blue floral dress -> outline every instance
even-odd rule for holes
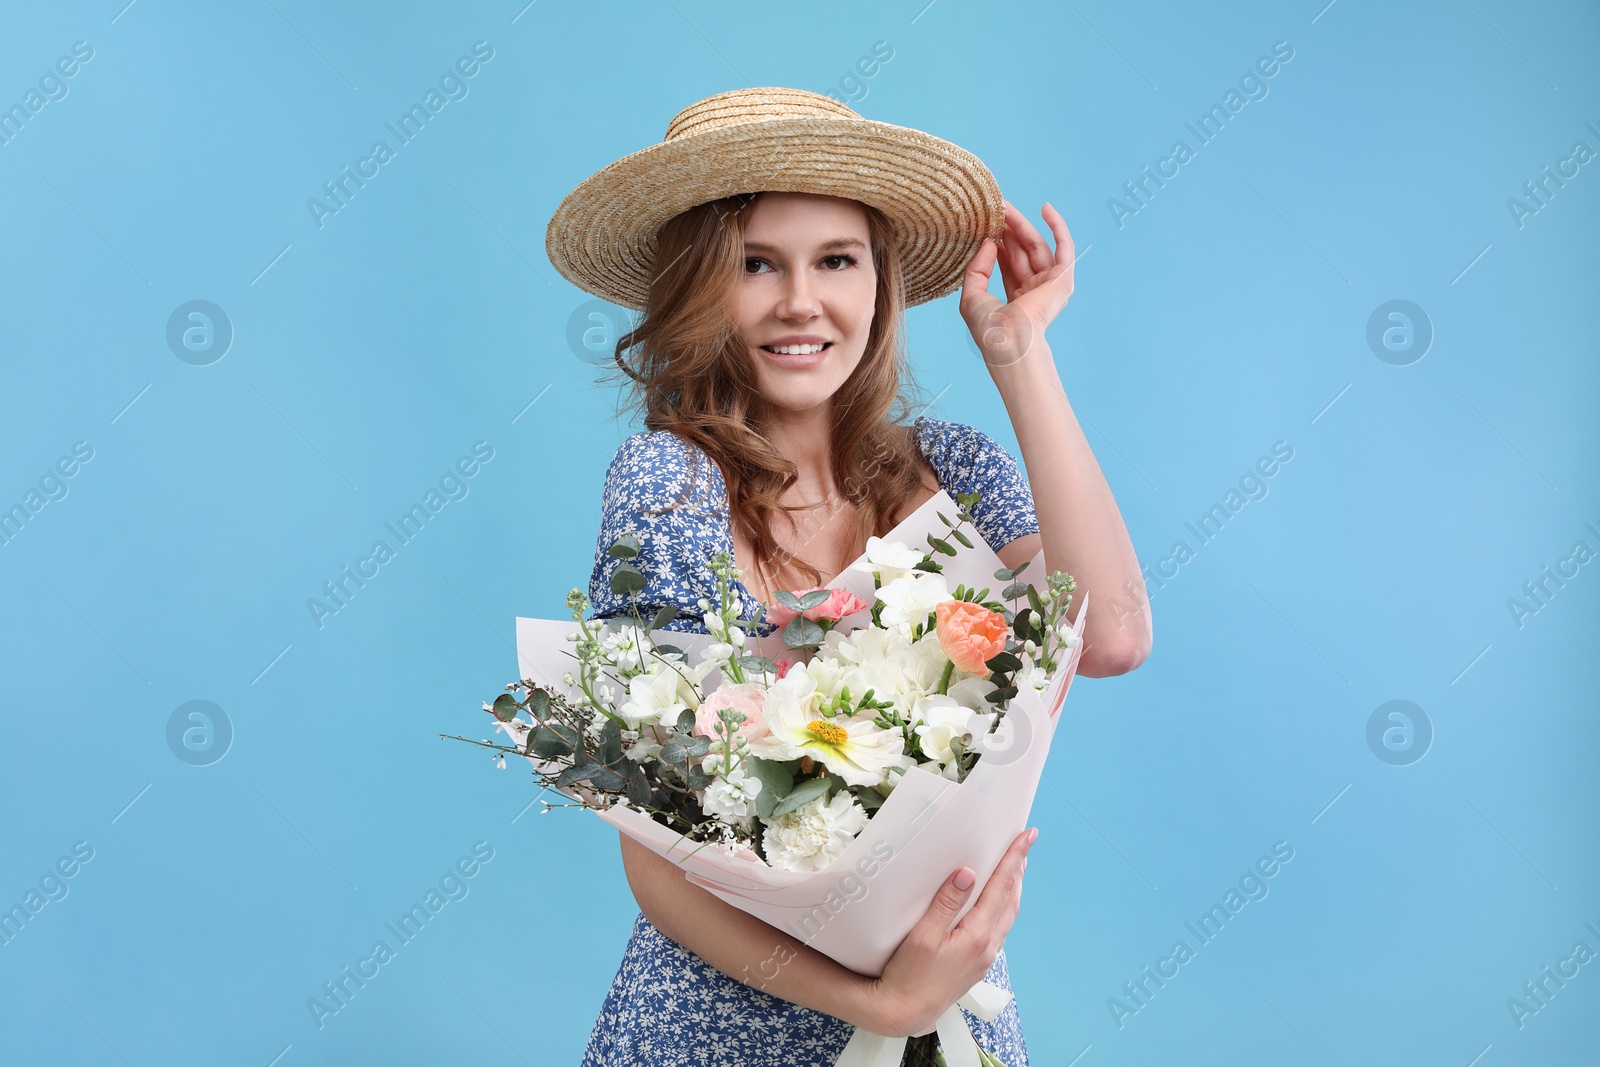
[[[640,913],[592,1032],[581,1067],[831,1067],[855,1029],[846,1021],[761,991],[717,969],[658,930]],[[705,565],[716,551],[733,554],[731,516],[721,471],[700,450],[665,431],[643,431],[624,440],[608,468],[589,596],[596,618],[628,614],[628,602],[610,591],[610,579],[620,561],[606,551],[622,532],[634,530],[642,546],[634,563],[646,577],[647,587],[638,597],[640,615],[647,620],[661,605],[674,604],[681,612],[664,629],[704,633],[698,599],[716,600],[716,581]],[[983,431],[961,424],[919,416],[914,424],[918,448],[947,492],[979,491],[971,516],[977,531],[994,550],[1038,529],[1032,494],[1016,460]],[[989,1023],[961,1009],[977,1042],[1010,1067],[1027,1067],[1027,1052],[1015,1000]],[[1005,989],[1011,989],[1004,949],[999,951],[985,979]],[[732,587],[743,615],[752,615],[758,600],[736,579]],[[684,504],[670,508],[692,479],[693,489]]]

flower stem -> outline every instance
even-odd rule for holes
[[[955,666],[953,662],[948,660],[941,676],[937,692],[945,695]]]

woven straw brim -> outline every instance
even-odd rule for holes
[[[645,306],[659,226],[690,207],[734,194],[767,191],[807,192],[853,199],[880,209],[890,219],[900,251],[907,307],[940,298],[958,290],[966,266],[985,235],[998,240],[1004,230],[1003,204],[998,184],[981,159],[957,145],[917,130],[871,120],[804,117],[753,122],[709,131],[654,145],[629,155],[591,176],[562,200],[547,226],[546,249],[551,263],[574,285],[620,306],[640,310]]]

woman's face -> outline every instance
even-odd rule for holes
[[[863,355],[873,320],[877,281],[866,214],[859,202],[835,197],[791,192],[764,192],[745,215],[743,270],[735,285],[730,313],[755,365],[759,392],[768,403],[786,411],[803,412],[825,403],[855,369]]]

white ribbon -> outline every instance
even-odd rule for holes
[[[964,1008],[983,1021],[989,1022],[1002,1011],[1012,998],[1012,992],[986,981],[980,981],[939,1017],[935,1027],[948,1067],[981,1067],[977,1047],[960,1009]],[[899,1067],[908,1040],[903,1037],[885,1037],[857,1027],[833,1067]]]

